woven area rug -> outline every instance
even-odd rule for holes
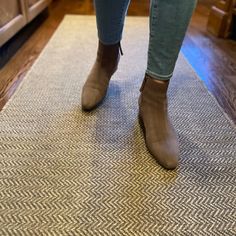
[[[236,236],[236,132],[234,126],[219,108],[214,98],[209,94],[184,57],[180,53],[169,91],[170,115],[179,136],[181,152],[180,167],[175,171],[166,171],[158,165],[146,149],[142,132],[137,119],[139,90],[146,66],[148,41],[148,17],[127,17],[122,42],[124,55],[121,59],[118,70],[112,79],[106,99],[99,108],[89,114],[81,111],[80,99],[82,86],[95,59],[97,43],[97,34],[94,16],[85,16],[67,15],[64,20],[24,80],[22,84],[0,114],[0,235],[36,235],[126,236],[183,235]]]

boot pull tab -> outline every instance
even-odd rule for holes
[[[143,80],[142,84],[139,91],[142,92],[144,88],[147,78],[146,74]]]
[[[120,42],[119,41],[119,47],[120,53],[123,57],[123,53]]]

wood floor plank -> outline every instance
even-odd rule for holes
[[[232,40],[228,39],[227,40],[218,38],[207,32],[207,16],[206,11],[202,11],[202,7],[199,7],[193,16],[192,20],[183,44],[182,51],[199,76],[204,82],[207,88],[215,97],[219,104],[232,120],[236,124],[236,97],[235,93],[236,89],[236,42]]]

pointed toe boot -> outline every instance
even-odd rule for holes
[[[167,92],[169,81],[158,81],[152,78],[146,74],[140,90],[141,93],[139,99],[139,120],[144,132],[146,146],[149,151],[154,157],[160,165],[166,169],[174,169],[178,166],[179,152],[179,147],[177,135],[171,122],[168,115]]]
[[[111,45],[105,45],[99,41],[98,45],[97,56],[94,64],[91,70],[83,87],[82,92],[81,100],[82,104],[82,109],[88,111],[93,109],[97,107],[102,101],[106,94],[108,86],[109,86],[109,82],[112,76],[117,69],[120,58],[120,52],[122,56],[123,53],[119,42],[115,44]]]

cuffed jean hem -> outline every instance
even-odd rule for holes
[[[153,78],[153,79],[162,80],[169,80],[173,75],[173,73],[172,73],[168,75],[160,75],[147,69],[146,71],[146,75],[147,74]]]

